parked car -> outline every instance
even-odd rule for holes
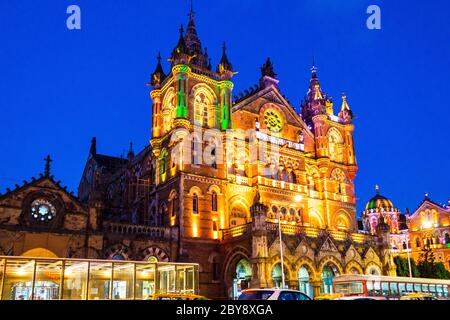
[[[143,300],[208,300],[206,297],[198,295],[190,294],[172,294],[168,293],[166,294],[160,293],[162,294],[149,294],[144,297]]]
[[[305,294],[301,292],[296,290],[284,289],[244,289],[238,298],[240,300],[311,300],[311,298]]]
[[[339,297],[334,300],[373,300],[389,300],[385,297],[377,297],[359,296],[347,296],[343,297]]]
[[[318,296],[314,297],[314,300],[335,300],[343,297],[343,294],[334,293],[330,293],[328,294],[322,294]]]

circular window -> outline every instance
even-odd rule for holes
[[[264,123],[269,130],[276,133],[280,132],[283,127],[283,120],[281,115],[277,110],[273,109],[269,109],[264,112],[263,119],[264,119]]]
[[[47,222],[52,221],[55,217],[56,213],[56,209],[55,208],[48,200],[44,199],[37,199],[32,202],[31,207],[31,216],[36,220],[42,222]]]

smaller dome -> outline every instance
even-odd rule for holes
[[[381,209],[385,211],[397,211],[392,202],[387,198],[379,194],[379,188],[377,184],[376,189],[376,195],[369,200],[366,205],[365,210],[368,211],[372,209],[377,211]]]

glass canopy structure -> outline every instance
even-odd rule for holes
[[[158,293],[175,293],[198,294],[198,264],[131,261],[101,260],[67,259],[16,257],[0,256],[0,300],[136,300],[143,299],[147,294]]]

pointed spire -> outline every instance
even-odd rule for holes
[[[184,29],[182,23],[179,30],[179,34],[180,33],[178,42],[175,48],[173,49],[171,57],[171,58],[168,60],[172,62],[172,66],[178,64],[182,63],[184,64],[188,63],[189,57],[189,50],[186,45],[184,37]]]
[[[338,116],[346,122],[349,123],[354,118],[353,113],[350,108],[348,104],[346,95],[344,92],[342,95],[342,104],[341,109],[338,115]]]
[[[319,82],[317,75],[317,68],[314,59],[311,70],[311,77],[309,86],[304,105],[302,107],[302,118],[306,121],[308,125],[312,125],[312,118],[317,115],[327,113],[326,102],[327,100],[322,91]]]
[[[232,66],[232,65],[229,61],[226,52],[226,44],[224,41],[222,48],[222,56],[219,64],[217,67],[216,72],[222,75],[226,75],[230,77],[228,78],[231,78],[233,69]]]
[[[268,57],[265,64],[262,65],[261,70],[262,77],[267,76],[276,79],[277,75],[274,71],[273,64],[269,57]]]
[[[150,85],[154,87],[159,87],[166,77],[166,75],[163,70],[161,63],[161,57],[160,52],[158,52],[157,61],[157,65],[154,72],[152,73],[151,78]]]
[[[377,196],[379,193],[379,186],[377,183],[375,187],[376,192]]]
[[[130,146],[129,151],[127,157],[128,155],[128,160],[131,161],[134,159],[133,143],[131,142],[130,141]]]
[[[191,0],[190,11],[190,13],[189,14],[192,19],[195,13],[193,10],[193,0]]]
[[[52,161],[50,155],[48,155],[45,159],[44,157],[45,163],[45,169],[44,173],[45,177],[50,177],[50,164]]]
[[[278,81],[277,79],[277,75],[274,71],[274,67],[272,62],[269,57],[268,57],[265,62],[260,69],[261,70],[260,87],[263,88],[270,87],[268,86],[273,85],[278,88],[279,79]]]
[[[95,154],[96,156],[96,137],[93,137],[91,141],[90,152],[90,154],[94,156]]]

